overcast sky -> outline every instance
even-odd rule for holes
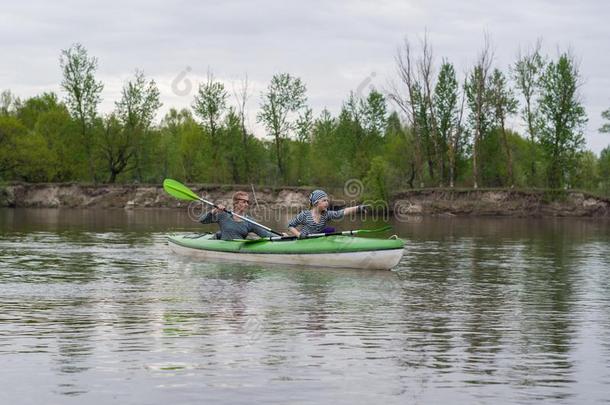
[[[307,86],[309,102],[316,115],[325,107],[335,114],[351,90],[376,88],[382,91],[395,76],[394,55],[406,35],[415,43],[427,31],[437,62],[445,58],[455,64],[460,76],[473,64],[482,46],[485,31],[490,35],[495,53],[495,65],[505,71],[516,58],[519,48],[531,47],[538,38],[543,38],[543,51],[552,57],[569,48],[579,61],[584,84],[581,90],[589,121],[586,131],[587,146],[597,153],[610,143],[610,135],[597,132],[602,123],[600,115],[610,104],[610,2],[587,0],[516,0],[505,2],[476,0],[356,1],[114,1],[3,1],[0,13],[0,90],[9,89],[20,98],[29,97],[45,91],[60,91],[61,74],[58,63],[60,51],[79,41],[99,60],[98,78],[105,83],[101,111],[112,111],[124,81],[132,77],[136,67],[158,83],[164,104],[161,114],[171,107],[186,107],[191,104],[196,87],[209,70],[230,89],[247,74],[250,82],[250,127],[262,136],[262,131],[255,121],[261,94],[275,72],[287,72],[302,78]]]

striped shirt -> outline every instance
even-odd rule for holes
[[[214,214],[210,211],[198,220],[203,224],[218,223],[220,228],[220,235],[219,239],[226,240],[241,239],[245,239],[250,231],[262,237],[269,237],[274,235],[266,230],[247,221],[235,221],[228,213],[221,211]]]
[[[303,236],[315,233],[322,233],[326,227],[327,222],[337,219],[342,219],[344,215],[344,210],[343,209],[336,211],[329,210],[321,214],[319,222],[315,222],[310,210],[301,211],[298,215],[289,222],[288,226],[295,228],[300,225],[302,226],[300,231]]]

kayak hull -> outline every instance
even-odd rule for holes
[[[170,250],[177,254],[189,256],[208,261],[221,261],[257,263],[266,263],[338,268],[374,269],[387,270],[396,266],[400,261],[403,255],[404,242],[400,239],[382,240],[339,236],[335,237],[321,238],[326,240],[263,241],[259,242],[243,241],[226,241],[210,240],[208,235],[197,238],[186,236],[171,236],[167,237]]]

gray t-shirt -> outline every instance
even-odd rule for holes
[[[198,220],[203,224],[218,223],[221,231],[220,239],[224,240],[243,239],[247,237],[248,233],[253,232],[262,237],[276,236],[261,227],[246,221],[235,221],[226,211],[221,211],[214,214],[210,211]],[[245,217],[249,218],[251,217],[247,216]]]

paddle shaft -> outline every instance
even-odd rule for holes
[[[352,230],[339,232],[325,233],[317,233],[308,235],[304,238],[300,238],[296,236],[291,236],[283,237],[285,236],[267,237],[253,240],[253,241],[270,240],[268,241],[289,240],[304,239],[330,236],[345,235],[353,236],[362,233],[367,233],[380,232],[388,229],[386,228],[382,228],[375,230]]]

